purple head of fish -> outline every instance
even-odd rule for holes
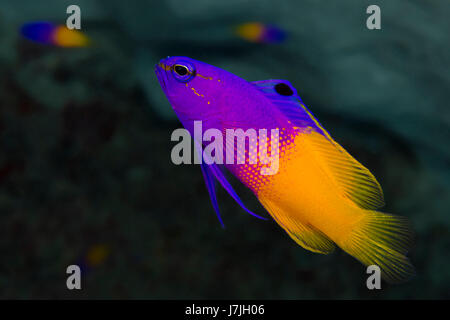
[[[233,75],[223,70],[207,64],[185,57],[169,57],[160,61],[155,67],[155,72],[162,89],[166,95],[175,112],[185,127],[190,130],[192,120],[201,120],[205,122],[213,122],[219,120],[216,116],[224,105],[223,96],[228,90],[224,90],[226,86],[232,82],[226,80]]]

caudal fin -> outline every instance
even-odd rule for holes
[[[367,266],[370,265],[376,265],[380,267],[383,277],[387,282],[394,283],[405,282],[415,275],[415,270],[406,255],[412,244],[412,232],[409,221],[404,217],[367,210],[360,221],[356,224],[351,233],[346,239],[339,244],[341,248]]]

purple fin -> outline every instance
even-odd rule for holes
[[[222,186],[230,195],[246,212],[255,217],[263,220],[267,220],[269,219],[260,216],[247,209],[231,185],[227,180],[218,165],[214,163],[208,165],[203,159],[201,166],[202,171],[208,191],[209,192],[213,207],[223,228],[225,228],[224,224],[221,217],[217,201],[214,179],[215,178],[219,181]],[[199,153],[201,149],[198,143],[195,143],[196,149]]]
[[[260,216],[247,209],[239,197],[225,177],[221,170],[217,164],[213,164],[208,166],[211,170],[216,179],[219,181],[222,186],[230,195],[246,212],[255,217],[263,220],[267,220],[269,219]]]
[[[328,138],[328,134],[322,126],[314,117],[310,111],[306,107],[303,103],[296,90],[288,80],[263,80],[252,82],[259,90],[263,92],[272,103],[276,105],[281,112],[291,121],[294,126],[301,128],[311,127],[312,129]]]
[[[204,178],[207,189],[208,190],[213,207],[221,224],[222,228],[226,228],[221,217],[220,212],[217,201],[215,185],[214,177],[211,173],[209,167],[210,166],[203,161],[201,163],[201,168]],[[199,157],[202,157],[202,149],[200,145],[197,141],[194,141],[195,147],[196,150]]]
[[[203,163],[201,165],[202,172],[205,180],[205,183],[209,193],[213,207],[216,212],[218,218],[223,228],[225,228],[225,226],[221,217],[220,212],[217,201],[215,186],[214,176],[211,173],[209,169],[207,164]]]

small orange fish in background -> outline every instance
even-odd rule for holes
[[[279,43],[283,42],[286,38],[286,32],[278,26],[256,22],[249,22],[237,26],[235,29],[235,34],[240,38],[249,42],[270,44],[275,43]]]
[[[22,25],[20,32],[25,38],[34,42],[62,47],[87,47],[90,43],[89,39],[82,31],[68,29],[65,25],[55,25],[49,22],[33,22]]]
[[[88,251],[86,257],[86,263],[90,266],[97,266],[101,264],[106,260],[109,255],[110,250],[108,246],[100,244],[91,247]]]
[[[83,272],[89,272],[93,269],[100,266],[105,263],[109,256],[111,251],[109,246],[104,244],[97,244],[90,246],[86,252],[77,263],[79,265]]]

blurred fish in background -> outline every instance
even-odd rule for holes
[[[72,30],[68,29],[65,25],[56,25],[52,23],[48,22],[31,22],[23,25],[20,30],[22,35],[26,38],[30,40],[38,43],[47,44],[53,45],[61,47],[84,47],[89,45],[89,40],[86,35],[81,32],[76,30]]]
[[[17,30],[31,21],[65,21],[67,7],[74,2],[65,0],[21,1],[0,0],[0,169],[1,252],[4,258],[0,266],[0,296],[5,298],[24,297],[68,297],[64,279],[58,278],[76,254],[92,244],[96,234],[104,234],[115,253],[107,258],[100,273],[91,274],[89,290],[83,290],[84,298],[284,298],[289,299],[310,298],[450,298],[450,256],[445,254],[450,246],[450,112],[448,107],[450,80],[450,58],[449,53],[450,7],[447,1],[377,1],[382,17],[382,30],[368,30],[365,24],[368,1],[287,0],[275,3],[271,0],[111,1],[77,0],[76,4],[81,8],[82,32],[96,43],[81,50],[54,50],[54,45],[39,45],[25,39]],[[290,244],[274,224],[262,222],[249,229],[250,218],[237,213],[237,206],[224,196],[222,211],[229,219],[227,231],[222,233],[213,217],[198,166],[178,168],[170,160],[172,130],[180,126],[154,75],[153,68],[160,57],[189,56],[227,70],[250,81],[273,78],[287,79],[300,90],[303,101],[349,152],[370,168],[383,187],[387,204],[386,212],[408,212],[417,234],[411,259],[416,262],[418,276],[406,285],[368,293],[364,286],[366,275],[360,274],[360,265],[342,257],[330,268],[330,257],[309,255]],[[257,43],[238,36],[232,28],[251,21],[276,26],[286,33],[285,40],[277,43]],[[259,208],[256,200],[244,193],[242,197],[252,211]],[[139,256],[141,260],[138,265],[126,255]]]
[[[76,264],[79,265],[81,270],[83,274],[90,273],[94,269],[104,264],[107,260],[110,254],[110,247],[105,244],[94,244],[89,247],[82,256],[77,262]]]
[[[278,26],[268,24],[264,24],[259,22],[249,22],[236,26],[234,32],[235,30],[236,35],[245,40],[250,42],[271,44],[283,42],[286,38],[286,32]]]

